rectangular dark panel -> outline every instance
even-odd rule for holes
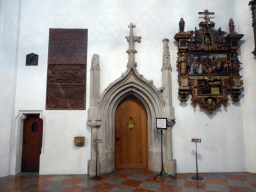
[[[48,63],[47,84],[46,107],[47,110],[82,110],[86,109],[86,78],[87,56],[87,29],[50,29],[49,44]]]
[[[87,29],[50,29],[49,44],[48,64],[86,64],[87,58]]]

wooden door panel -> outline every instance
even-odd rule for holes
[[[38,172],[39,170],[39,161],[41,152],[42,142],[43,123],[42,119],[39,118],[39,115],[28,115],[28,118],[24,121],[23,134],[23,145],[22,160],[22,164],[21,171],[24,172]]]
[[[147,126],[147,116],[145,108],[141,102],[136,98],[132,96],[126,98],[121,102],[117,108],[115,118],[115,136],[121,139],[115,141],[116,161],[116,169],[127,168],[147,168],[148,164],[148,157]],[[130,118],[132,118],[134,122],[134,126],[131,130],[128,125]]]

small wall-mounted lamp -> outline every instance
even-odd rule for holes
[[[134,122],[132,118],[133,117],[130,117],[129,122],[128,124],[130,129],[132,129],[133,128],[135,123]]]

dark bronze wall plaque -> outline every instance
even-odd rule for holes
[[[29,53],[31,54],[26,55],[26,66],[38,66],[38,55],[33,53]]]
[[[86,78],[87,56],[87,41],[88,33],[87,29],[50,29],[49,44],[48,65],[47,84],[46,107],[47,110],[82,110],[86,109]]]

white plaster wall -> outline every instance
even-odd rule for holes
[[[255,97],[256,81],[256,59],[252,53],[255,47],[254,42],[254,38],[252,24],[252,13],[249,6],[244,6],[244,2],[237,0],[236,3],[237,17],[239,22],[238,24],[238,28],[240,32],[245,34],[241,47],[241,52],[240,61],[243,63],[242,68],[243,66],[242,74],[244,81],[244,86],[245,88],[243,92],[244,96],[242,100],[243,110],[244,128],[245,136],[246,158],[247,171],[256,173],[256,138],[255,140],[256,132],[256,101]]]
[[[14,100],[15,96],[16,69],[17,63],[17,50],[19,27],[19,0],[11,0],[9,1],[0,1],[0,63],[1,67],[0,74],[0,107],[0,169],[0,177],[5,176],[9,174],[9,162],[10,148],[11,144],[10,141],[11,131],[13,127],[14,108],[15,104]]]
[[[230,17],[234,18],[235,24],[238,22],[235,11],[235,0],[198,0],[193,2],[189,0],[175,1],[167,1],[157,0],[141,1],[101,0],[97,1],[91,0],[43,0],[22,0],[21,7],[21,16],[18,52],[18,68],[15,113],[16,117],[19,110],[43,110],[44,120],[43,150],[40,161],[40,174],[81,174],[87,173],[87,161],[90,157],[90,129],[86,126],[87,116],[87,110],[81,111],[45,111],[46,86],[49,28],[88,28],[87,105],[89,109],[89,75],[91,59],[94,54],[100,54],[101,76],[101,92],[113,81],[119,77],[126,69],[128,58],[126,51],[129,47],[125,37],[129,35],[128,25],[132,22],[137,26],[134,30],[134,35],[143,37],[140,44],[136,43],[135,47],[138,51],[136,57],[138,71],[148,79],[152,79],[157,87],[161,86],[161,73],[163,45],[161,40],[168,37],[173,71],[173,104],[176,116],[176,124],[173,128],[173,141],[174,157],[177,161],[177,172],[195,172],[195,147],[190,138],[197,137],[202,139],[202,143],[198,145],[199,161],[199,172],[246,171],[245,146],[249,150],[248,143],[244,144],[244,135],[249,136],[244,130],[243,115],[244,98],[240,104],[234,104],[230,101],[227,108],[221,107],[210,117],[205,111],[192,107],[190,97],[188,103],[180,103],[178,99],[178,88],[176,64],[177,54],[177,46],[173,37],[178,31],[178,23],[182,16],[186,23],[185,31],[194,30],[202,19],[198,17],[198,12],[207,9],[214,11],[215,15],[212,20],[216,23],[216,30],[220,27],[227,32]],[[25,66],[26,55],[32,52],[39,55],[39,66]],[[78,148],[73,145],[73,137],[79,135],[86,136],[86,147]],[[1,147],[1,155],[9,152],[5,150]],[[244,66],[250,65],[245,60]],[[10,10],[3,16],[8,16]],[[245,18],[250,20],[250,14]],[[6,34],[9,28],[4,28]],[[248,31],[242,31],[247,36]],[[248,5],[241,4],[240,8]],[[8,145],[7,141],[3,142]]]
[[[173,105],[175,108],[176,120],[176,124],[173,128],[173,138],[174,156],[177,160],[177,172],[195,172],[195,144],[191,142],[191,138],[202,138],[202,143],[198,144],[199,172],[222,172],[245,171],[246,167],[245,162],[245,157],[242,108],[241,104],[233,104],[231,100],[226,108],[222,106],[221,108],[215,111],[212,115],[208,115],[205,111],[200,109],[199,106],[193,107],[191,103],[191,95],[186,103],[180,103],[178,99],[178,87],[177,76],[178,74],[176,66],[177,51],[176,42],[171,44],[172,50],[171,48],[172,65],[175,70],[173,72]],[[206,9],[215,12],[214,17],[210,20],[216,23],[215,28],[218,29],[219,27],[223,30],[228,32],[228,23],[230,18],[234,18],[234,22],[236,22],[235,6],[234,1],[201,1],[200,0],[192,2],[186,0],[182,5],[184,11],[180,8],[175,11],[176,15],[172,15],[174,22],[172,22],[170,35],[172,38],[178,29],[174,27],[176,22],[177,24],[180,17],[183,17],[186,23],[185,31],[194,30],[195,27],[199,28],[198,23],[202,20],[197,13]],[[175,8],[180,7],[178,1]],[[187,2],[190,6],[185,6]]]

